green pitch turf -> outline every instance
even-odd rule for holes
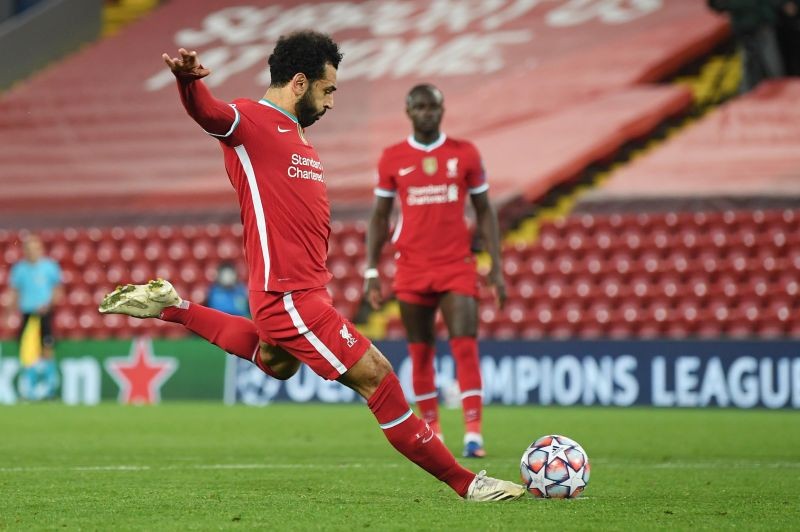
[[[591,480],[583,498],[574,501],[525,499],[509,503],[468,504],[403,458],[388,445],[365,406],[283,405],[255,408],[189,403],[146,407],[68,407],[53,403],[0,408],[0,530],[65,529],[102,530],[560,530],[738,529],[787,530],[800,528],[800,416],[797,412],[572,408],[487,408],[485,433],[491,458],[462,461],[473,469],[487,469],[491,475],[518,480],[518,458],[536,436],[560,432],[583,443],[593,464]],[[459,412],[444,410],[444,426],[451,450],[460,451]]]

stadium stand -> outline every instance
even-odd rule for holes
[[[795,319],[800,291],[800,221],[794,177],[798,175],[796,102],[800,94],[798,83],[779,80],[719,108],[647,154],[615,170],[608,181],[580,199],[575,214],[542,223],[536,240],[509,240],[504,254],[510,301],[499,312],[486,293],[480,302],[481,336],[498,338],[767,337],[800,335]],[[160,51],[195,43],[218,74],[226,75],[221,49],[238,53],[245,49],[203,32],[234,2],[175,1],[162,6],[118,34],[74,56],[0,97],[0,187],[0,255],[8,266],[21,256],[19,227],[70,227],[40,231],[47,249],[64,267],[68,303],[57,310],[56,325],[61,338],[129,337],[138,333],[171,337],[185,334],[182,328],[95,312],[100,297],[117,284],[165,276],[188,298],[200,302],[220,260],[241,261],[241,227],[235,223],[193,223],[196,219],[232,220],[236,200],[223,174],[216,147],[192,126],[160,71]],[[530,27],[536,40],[522,47],[508,46],[492,74],[436,78],[447,95],[446,131],[470,137],[481,148],[492,177],[493,197],[506,203],[520,197],[529,204],[599,161],[607,161],[625,145],[646,137],[666,121],[692,107],[692,92],[684,86],[653,84],[722,43],[728,31],[724,20],[708,13],[700,2],[665,3],[658,15],[626,21],[625,32],[591,21],[557,27],[552,10],[533,9],[496,26],[520,36]],[[371,203],[373,166],[380,150],[408,129],[401,111],[407,85],[390,73],[369,80],[355,46],[352,72],[343,69],[335,120],[320,121],[309,134],[325,161],[332,201],[339,213],[365,211]],[[337,307],[348,316],[357,315],[361,299],[365,224],[334,220],[328,264],[334,278],[329,288]],[[262,56],[258,61],[226,76],[214,89],[222,98],[260,94]],[[126,69],[109,79],[103,58],[117,50],[138,49]],[[273,10],[270,21],[283,32],[293,29],[296,3]],[[258,25],[239,45],[265,46],[272,43],[274,26]],[[440,40],[450,38],[456,14],[416,33]],[[404,337],[398,317],[390,312],[377,337]],[[368,24],[348,29],[351,46],[376,35]],[[17,316],[0,323],[0,338],[11,338],[18,325]],[[379,269],[387,279],[394,274],[389,250]],[[486,21],[467,20],[464,27],[487,32]],[[0,268],[0,293],[5,293],[8,268]],[[310,19],[323,15],[306,5]],[[414,9],[423,12],[428,4],[417,2]],[[543,48],[549,54],[529,58]]]
[[[578,214],[544,225],[536,243],[505,248],[505,268],[510,298],[504,311],[497,311],[488,293],[480,301],[481,335],[498,338],[583,337],[642,337],[799,336],[800,325],[794,318],[800,307],[800,209],[662,213]],[[56,325],[62,338],[127,337],[138,332],[170,337],[184,335],[184,330],[155,320],[138,320],[96,313],[97,300],[119,282],[143,282],[154,276],[169,278],[186,298],[201,302],[220,260],[241,261],[240,225],[208,225],[94,228],[45,231],[41,234],[52,257],[62,262],[68,303],[57,310]],[[329,286],[337,308],[353,317],[361,300],[365,227],[364,223],[333,223],[329,267],[335,277]],[[0,231],[0,253],[7,264],[21,257],[18,231]],[[398,318],[392,318],[386,326],[386,337],[402,337],[403,330]],[[0,326],[0,337],[8,339],[19,324],[15,315]],[[392,262],[388,254],[381,265],[384,276],[392,276]],[[0,276],[0,287],[8,281]]]
[[[755,90],[720,106],[682,134],[674,136],[664,146],[614,173],[607,183],[582,197],[577,208],[583,211],[646,209],[655,206],[676,208],[720,206],[796,206],[800,196],[800,181],[797,174],[800,169],[800,110],[797,103],[800,98],[800,82],[794,78],[764,82]]]
[[[97,306],[103,295],[122,282],[144,283],[151,278],[160,277],[170,279],[181,294],[188,299],[201,302],[205,300],[207,287],[213,281],[219,261],[236,261],[240,266],[240,273],[247,278],[242,258],[241,229],[240,224],[204,225],[67,228],[62,230],[44,230],[39,233],[50,256],[60,263],[64,272],[66,302],[58,308],[54,321],[59,334],[62,338],[80,338],[129,337],[134,333],[146,333],[158,336],[181,336],[185,334],[182,328],[170,327],[157,320],[135,320],[113,315],[102,316],[97,311]],[[337,222],[332,225],[330,269],[335,276],[330,288],[338,308],[347,315],[354,316],[361,299],[362,284],[361,273],[358,268],[363,262],[365,225],[361,223],[344,224]],[[5,264],[13,264],[22,257],[21,237],[23,232],[0,230],[0,256]],[[19,315],[10,315],[0,326],[0,339],[10,339],[19,326]],[[8,269],[3,267],[0,271],[0,306],[6,307]]]
[[[340,211],[366,210],[371,200],[374,166],[381,148],[402,138],[407,130],[402,100],[412,80],[434,77],[447,96],[446,131],[471,138],[481,149],[500,200],[523,195],[531,200],[559,182],[573,177],[586,163],[602,157],[685,107],[689,94],[680,88],[648,86],[713,48],[728,35],[725,20],[708,12],[700,2],[668,2],[654,8],[643,5],[616,11],[583,11],[580,7],[516,4],[481,8],[467,3],[448,13],[438,12],[437,3],[411,2],[411,14],[390,16],[376,3],[304,3],[296,1],[266,8],[238,7],[238,2],[174,0],[161,6],[112,37],[104,39],[0,96],[0,187],[0,223],[4,226],[119,223],[147,218],[178,223],[213,212],[234,215],[236,205],[213,142],[206,139],[183,113],[159,54],[183,46],[196,47],[214,72],[210,82],[220,98],[259,97],[263,90],[264,55],[279,34],[307,26],[347,33],[342,45],[348,58],[342,67],[335,119],[325,118],[309,132],[324,161],[333,206]],[[108,59],[123,52],[125,67],[108,74]],[[400,30],[387,31],[388,21]],[[347,9],[347,17],[334,9]]]

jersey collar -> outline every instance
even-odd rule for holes
[[[445,142],[447,137],[444,133],[440,133],[439,137],[433,142],[429,144],[423,144],[415,140],[413,134],[409,135],[407,139],[408,144],[412,147],[421,151],[430,152],[441,146]]]
[[[295,123],[299,123],[298,119],[291,113],[282,108],[266,99],[263,98],[258,101],[258,103],[265,106],[270,107],[280,112],[289,118]]]

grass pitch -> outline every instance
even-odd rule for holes
[[[486,468],[490,475],[519,480],[518,460],[531,440],[548,433],[563,433],[584,445],[593,465],[591,481],[582,499],[570,501],[525,499],[508,504],[468,504],[394,451],[386,442],[367,408],[359,405],[280,405],[263,408],[231,407],[208,403],[186,403],[147,407],[129,407],[107,404],[97,407],[69,407],[58,404],[39,404],[0,408],[0,530],[65,529],[110,530],[558,530],[739,529],[787,530],[800,528],[800,413],[787,411],[684,410],[489,407],[486,412],[485,434],[490,458],[461,461],[474,470]],[[460,412],[444,410],[444,427],[451,449],[460,452]]]

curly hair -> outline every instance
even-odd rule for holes
[[[294,32],[279,38],[275,47],[268,60],[271,79],[271,86],[280,87],[285,85],[298,73],[303,73],[312,82],[324,77],[325,66],[328,62],[337,69],[343,56],[338,46],[329,35],[309,30]]]

